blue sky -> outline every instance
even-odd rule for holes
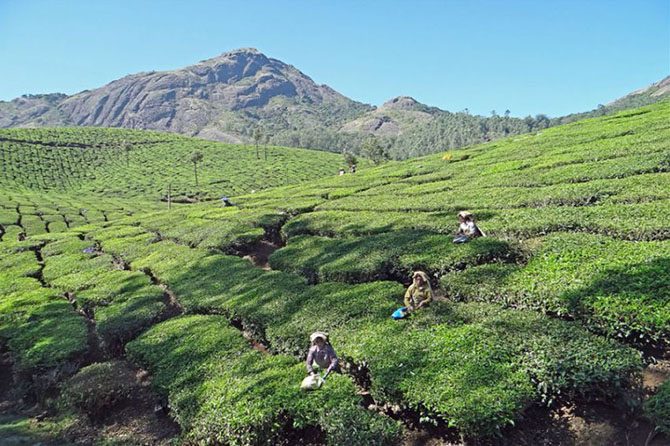
[[[327,84],[352,99],[378,105],[394,96],[409,95],[424,103],[455,112],[467,108],[473,113],[482,114],[509,109],[514,116],[543,113],[553,116],[588,110],[670,75],[670,0],[554,0],[369,1],[321,0],[154,1],[144,0],[0,0],[0,100],[8,100],[26,93],[63,92],[69,94],[98,87],[132,72],[176,69],[239,47],[255,47],[269,56],[293,65],[318,82]]]

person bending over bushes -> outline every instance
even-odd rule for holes
[[[485,235],[478,227],[475,222],[473,214],[466,211],[462,211],[457,214],[459,222],[459,229],[453,241],[455,243],[464,243],[470,240],[470,239],[485,236]]]
[[[430,304],[433,299],[433,293],[428,276],[424,271],[415,271],[412,276],[413,278],[413,282],[406,291],[404,298],[404,303],[406,308],[405,313],[408,314]]]
[[[336,372],[340,373],[339,361],[335,351],[329,341],[327,333],[317,331],[311,334],[310,338],[311,346],[309,350],[306,362],[307,371],[309,375],[313,375],[317,373],[314,370],[313,363],[316,362],[316,367],[327,370],[323,378],[332,372]]]

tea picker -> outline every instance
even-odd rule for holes
[[[224,207],[231,207],[236,205],[230,201],[229,197],[224,195],[225,196],[222,196],[220,200],[221,202]]]
[[[310,390],[320,388],[327,377],[333,371],[338,372],[340,371],[338,358],[332,346],[329,341],[328,334],[324,332],[317,331],[310,335],[310,341],[311,345],[307,356],[306,367],[309,376],[306,377],[301,384],[301,388]],[[325,370],[325,374],[321,377],[315,372],[314,367]]]
[[[459,229],[453,241],[455,243],[465,243],[469,241],[473,238],[486,236],[485,235],[476,224],[472,213],[466,211],[462,211],[457,214],[459,222]]]
[[[428,275],[422,271],[415,271],[412,275],[413,282],[412,283],[407,290],[404,297],[404,306],[397,309],[391,316],[394,320],[402,319],[408,316],[413,312],[421,308],[427,307],[431,303],[434,298]]]

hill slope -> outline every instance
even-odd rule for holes
[[[223,195],[233,195],[335,174],[343,162],[340,156],[324,152],[260,145],[257,150],[255,146],[231,145],[163,133],[116,129],[83,128],[23,129],[0,130],[0,185],[5,187],[20,186],[36,191],[54,191],[83,194],[102,194],[107,197],[137,198],[155,202],[165,198],[170,184],[173,198],[199,195],[200,199],[215,199]],[[204,157],[195,170],[192,160],[193,152],[200,152]],[[196,188],[196,172],[199,184]]]
[[[185,68],[161,72],[136,73],[119,79],[99,88],[69,96],[60,94],[40,95],[26,95],[8,102],[0,101],[0,127],[83,126],[119,127],[168,131],[214,140],[235,143],[252,142],[257,130],[261,139],[276,145],[358,153],[364,140],[371,136],[379,137],[392,158],[401,159],[479,143],[589,117],[597,116],[667,98],[667,79],[591,112],[571,115],[551,120],[543,115],[521,119],[508,116],[472,116],[466,112],[453,113],[422,104],[409,97],[393,98],[377,108],[351,100],[325,85],[317,85],[314,81],[291,65],[268,57],[256,50],[247,48],[232,51]]]
[[[144,213],[13,242],[6,235],[0,243],[1,339],[19,376],[32,376],[31,390],[43,382],[35,376],[57,376],[61,414],[76,415],[78,425],[112,426],[132,396],[132,385],[111,380],[118,361],[148,370],[153,386],[188,442],[278,443],[300,439],[320,444],[391,444],[418,426],[438,426],[449,442],[457,441],[459,435],[496,444],[531,444],[547,432],[523,437],[524,422],[551,401],[578,407],[586,401],[606,401],[611,408],[638,393],[643,365],[640,351],[667,359],[670,338],[669,213],[670,160],[668,154],[670,102],[439,155],[236,197],[236,209],[207,203],[180,206],[172,210]],[[327,330],[344,366],[318,393],[298,391],[310,332]],[[388,317],[401,304],[411,271],[424,269],[440,292],[432,304],[400,322]],[[452,244],[456,211],[473,210],[487,236],[461,245]],[[240,258],[273,244],[268,272]],[[662,430],[668,430],[661,416],[669,406],[664,390],[648,405]],[[613,444],[632,433],[630,423],[609,432],[602,444]],[[552,428],[564,445],[575,439],[565,419]]]
[[[0,104],[0,126],[49,125],[66,125],[120,127],[169,131],[228,142],[249,142],[256,123],[263,120],[263,127],[273,135],[298,127],[302,129],[335,128],[345,120],[370,109],[371,107],[348,99],[325,85],[318,85],[297,69],[278,60],[267,57],[254,49],[239,49],[178,70],[132,74],[96,89],[69,96],[32,96]]]

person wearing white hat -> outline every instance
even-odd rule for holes
[[[328,334],[323,332],[318,331],[311,334],[310,338],[311,346],[309,350],[306,362],[307,372],[311,375],[315,374],[313,367],[314,361],[318,367],[326,370],[325,378],[331,371],[339,372],[339,362],[335,351],[329,342]]]
[[[474,217],[472,213],[466,211],[462,211],[457,214],[459,222],[459,230],[456,235],[453,241],[455,243],[463,243],[468,241],[473,238],[480,237],[484,236],[484,234],[475,223]]]

